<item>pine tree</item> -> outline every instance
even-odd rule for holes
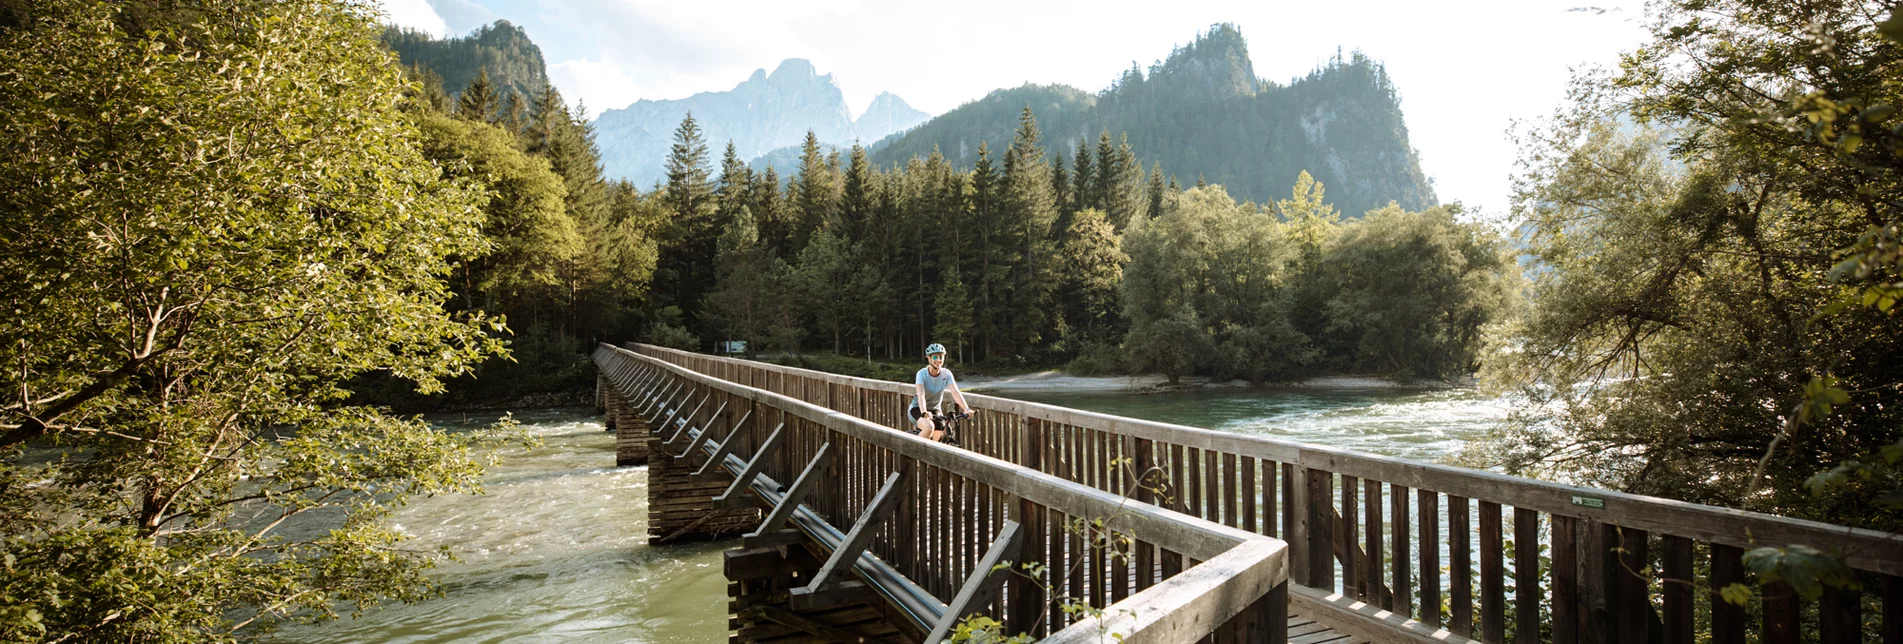
[[[802,251],[813,233],[833,217],[833,211],[837,206],[837,198],[831,168],[821,150],[815,133],[810,129],[804,141],[797,177],[789,187],[788,201],[794,210],[794,223],[789,232],[789,252],[798,253]]]
[[[1057,217],[1050,174],[1035,116],[1027,106],[1020,114],[1020,126],[1005,156],[1003,181],[1006,227],[1016,261],[1009,280],[1008,321],[999,323],[1007,332],[1010,349],[1021,355],[1039,347],[1043,340],[1050,337],[1057,272],[1051,231]]]
[[[1149,205],[1147,209],[1147,217],[1153,218],[1163,216],[1166,211],[1166,205],[1167,189],[1160,168],[1160,163],[1154,164],[1150,175],[1148,191]]]
[[[1097,201],[1095,187],[1097,179],[1087,138],[1080,138],[1077,143],[1073,161],[1074,169],[1070,201],[1074,210],[1093,208],[1101,210],[1102,204]]]
[[[791,216],[780,192],[781,184],[780,176],[773,166],[769,165],[751,182],[747,203],[758,225],[761,243],[775,257],[783,258],[795,256],[789,248],[789,236],[792,223]]]
[[[689,112],[677,129],[666,165],[667,181],[660,197],[669,218],[663,230],[661,252],[656,281],[663,299],[659,304],[680,306],[686,314],[689,331],[699,333],[698,304],[715,279],[713,261],[717,248],[718,230],[714,223],[717,204],[709,175],[708,152],[697,124]]]
[[[827,222],[828,227],[838,235],[855,244],[865,240],[875,201],[872,170],[865,149],[856,142],[850,150],[849,163],[843,179],[843,190],[836,221]]]
[[[987,143],[981,142],[978,151],[978,159],[970,175],[969,219],[973,245],[971,263],[975,269],[976,297],[974,316],[974,359],[985,359],[991,355],[998,332],[995,313],[1005,302],[1004,279],[1015,262],[1001,227],[1001,193],[1000,178],[992,162]]]
[[[937,320],[931,334],[935,341],[950,345],[960,363],[967,360],[966,348],[973,329],[973,309],[968,290],[955,267],[947,275],[933,299]]]
[[[720,217],[723,222],[731,222],[741,208],[745,207],[751,196],[752,171],[738,155],[736,144],[730,139],[725,149],[721,164],[721,170],[715,191],[717,198]],[[758,233],[756,228],[754,235],[757,242]]]
[[[457,114],[466,119],[487,122],[491,120],[496,107],[496,95],[485,68],[472,80],[459,97]]]

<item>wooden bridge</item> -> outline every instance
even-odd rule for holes
[[[651,542],[745,534],[726,560],[732,642],[939,641],[960,621],[975,614],[993,618],[1001,632],[1060,642],[1422,642],[1688,643],[1903,642],[1903,541],[1896,535],[1327,448],[969,394],[976,416],[965,424],[962,450],[901,434],[910,386],[633,344],[626,349],[602,345],[594,356],[621,463],[649,463]],[[1862,580],[1862,590],[1830,589],[1813,602],[1776,583],[1742,607],[1720,599],[1717,591],[1733,583],[1756,584],[1740,560],[1745,547],[1796,543],[1841,551]]]

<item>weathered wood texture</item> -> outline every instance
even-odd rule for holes
[[[1205,467],[1196,480],[1216,521],[1187,516],[1136,501],[1135,442],[1067,427],[1060,441],[1034,444],[1020,440],[1026,425],[1003,416],[979,419],[966,427],[965,445],[1033,462],[1028,467],[889,430],[903,418],[904,398],[899,394],[752,370],[728,362],[694,370],[607,347],[595,356],[618,388],[641,387],[628,395],[630,407],[643,402],[654,434],[689,450],[679,458],[658,448],[650,459],[650,490],[664,489],[706,518],[713,496],[730,493],[729,506],[758,515],[758,508],[773,508],[797,489],[797,509],[780,508],[834,573],[800,578],[807,584],[826,579],[803,594],[788,586],[785,606],[734,613],[737,634],[838,632],[799,621],[826,607],[851,604],[868,587],[885,600],[876,606],[912,626],[940,623],[963,588],[967,610],[989,612],[1017,631],[1045,637],[1076,629],[1091,614],[1061,611],[1044,587],[1104,609],[1106,618],[1133,613],[1143,618],[1114,626],[1127,642],[1285,642],[1287,544],[1227,525],[1242,515],[1220,501],[1237,477],[1235,461],[1212,452],[1195,455]],[[1037,564],[1041,580],[1014,573],[995,602],[971,583],[992,565],[985,557],[1007,524],[1016,524],[1017,555],[1009,568],[1023,573],[1025,563]],[[657,502],[654,532],[664,532],[689,517]],[[749,538],[749,545],[787,547],[777,524]],[[738,430],[724,425],[734,417],[752,419]],[[688,474],[719,457],[698,481]],[[633,379],[654,369],[662,376]],[[1166,553],[1161,560],[1136,552]]]
[[[1322,592],[1337,593],[1420,624],[1490,641],[1584,643],[1643,641],[1743,641],[1749,631],[1773,640],[1795,637],[1803,618],[1834,640],[1847,638],[1853,620],[1882,635],[1903,639],[1903,563],[1903,538],[1885,533],[1309,445],[970,394],[966,396],[979,413],[966,449],[1067,481],[1146,500],[1213,523],[1288,540],[1291,579]],[[634,345],[630,350],[691,371],[749,384],[891,427],[900,426],[907,385]],[[1881,582],[1810,603],[1789,594],[1762,595],[1746,608],[1710,600],[1729,583],[1756,584],[1737,560],[1745,547],[1786,543],[1828,544],[1845,552],[1852,567]],[[1130,559],[1139,562],[1130,580],[1137,588],[1182,572],[1186,552],[1139,541]],[[1075,558],[1089,566],[1100,560],[1096,549],[1068,538],[1061,520],[1025,527],[1045,540],[1025,549]],[[1122,575],[1113,558],[1055,586],[1083,597],[1117,596]],[[948,478],[948,487],[921,487],[931,498],[966,504],[972,498]],[[922,552],[947,552],[935,532],[918,543]],[[915,527],[938,529],[930,518]]]

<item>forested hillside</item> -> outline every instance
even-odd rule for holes
[[[971,167],[979,142],[1002,145],[1012,133],[1011,115],[1027,106],[1037,111],[1051,148],[1067,153],[1081,140],[1088,146],[1104,132],[1127,134],[1132,148],[1140,155],[1164,166],[1185,183],[1200,179],[1225,186],[1236,198],[1261,202],[1280,196],[1304,169],[1329,186],[1339,209],[1352,218],[1392,201],[1415,211],[1438,203],[1432,184],[1420,170],[1417,153],[1411,146],[1396,92],[1382,65],[1357,53],[1336,58],[1307,76],[1284,85],[1256,78],[1241,31],[1222,23],[1146,70],[1133,67],[1096,95],[1065,86],[1026,87],[997,91],[945,114],[877,147],[873,160],[885,166],[928,154],[937,146],[957,168]]]
[[[548,80],[543,54],[522,29],[505,20],[499,20],[461,37],[437,39],[427,33],[396,27],[385,28],[382,41],[398,54],[404,66],[421,66],[440,76],[442,86],[456,96],[480,74],[486,73],[491,84],[504,101],[511,92],[526,99],[539,93]]]

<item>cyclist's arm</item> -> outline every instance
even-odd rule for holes
[[[957,385],[955,378],[948,384],[948,388],[959,408],[966,414],[970,414],[970,408]]]

